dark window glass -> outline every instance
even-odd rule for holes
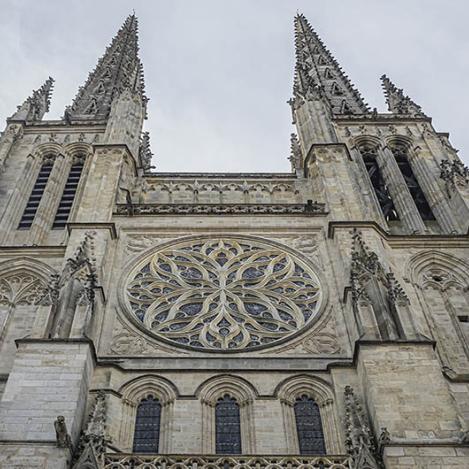
[[[241,454],[241,442],[240,419],[240,413],[239,406],[235,399],[226,394],[223,398],[219,399],[215,407],[216,427],[216,454]]]
[[[18,229],[29,229],[33,222],[48,181],[53,165],[53,161],[47,161],[42,165],[23,214],[19,224]]]
[[[414,174],[411,166],[408,160],[407,149],[403,146],[394,146],[392,151],[412,197],[423,220],[434,220],[435,218],[423,192]]]
[[[383,178],[379,167],[376,160],[376,154],[373,149],[361,149],[360,151],[369,177],[378,200],[381,210],[386,221],[398,220],[399,218],[392,199],[389,193],[388,188]]]
[[[326,454],[324,438],[319,408],[315,401],[307,396],[303,395],[295,401],[294,407],[300,454]]]
[[[55,217],[53,225],[53,229],[63,229],[67,223],[74,200],[83,168],[83,162],[78,162],[73,164],[70,170],[58,208]]]
[[[158,453],[161,412],[161,405],[159,401],[152,396],[149,396],[138,404],[135,426],[133,449],[134,452],[141,453]]]

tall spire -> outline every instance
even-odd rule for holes
[[[295,18],[296,69],[293,89],[294,99],[305,99],[309,96],[324,96],[328,101],[334,114],[362,114],[368,112],[368,108],[361,96],[344,73],[336,60],[324,45],[303,14],[298,14]]]
[[[110,112],[112,101],[126,89],[141,94],[144,105],[147,100],[144,89],[143,67],[138,56],[138,21],[134,13],[127,18],[115,37],[107,48],[103,57],[99,59],[96,68],[90,73],[84,86],[80,88],[71,106],[65,110],[65,120],[96,119],[106,119]]]
[[[18,106],[17,110],[10,119],[13,120],[17,120],[40,121],[49,110],[54,81],[50,76],[39,89],[33,91],[31,95],[26,99],[22,105]]]
[[[382,85],[389,111],[395,114],[423,117],[426,117],[420,106],[403,93],[403,89],[398,89],[390,79],[385,75],[381,76]]]

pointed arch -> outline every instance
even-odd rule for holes
[[[432,334],[438,344],[436,348],[442,364],[452,369],[457,373],[468,373],[469,345],[469,296],[468,292],[469,282],[469,266],[468,262],[445,252],[433,250],[426,250],[418,253],[411,257],[406,266],[406,272],[415,288],[416,292]]]
[[[243,454],[254,454],[256,450],[253,411],[252,405],[258,394],[253,385],[246,380],[240,377],[226,374],[228,375],[221,375],[210,378],[200,385],[196,391],[196,395],[202,403],[202,447],[204,452],[209,453],[215,453],[217,449],[217,435],[219,426],[222,422],[217,418],[217,405],[219,401],[227,398],[231,403],[238,406],[239,412],[239,422],[241,442],[240,447]],[[235,408],[232,406],[232,412]]]
[[[317,439],[314,445],[317,451],[324,447],[327,453],[338,454],[342,451],[342,445],[338,428],[338,420],[333,391],[329,383],[320,377],[302,374],[285,379],[275,389],[274,394],[281,401],[284,426],[284,430],[286,435],[288,451],[292,453],[308,452],[308,442],[304,442],[304,429],[314,424]],[[301,421],[300,414],[309,410],[312,418],[315,414],[315,422]],[[298,404],[303,405],[302,412],[298,412]],[[321,435],[323,435],[323,443],[321,444]]]
[[[174,402],[179,395],[178,389],[171,381],[156,375],[144,375],[133,379],[121,386],[119,391],[122,395],[122,401],[119,438],[121,446],[129,451],[135,448],[135,440],[139,431],[139,427],[142,416],[148,420],[147,424],[152,426],[154,435],[158,439],[151,448],[157,448],[160,453],[167,453],[171,452],[173,428],[173,410]]]

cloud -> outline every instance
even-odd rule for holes
[[[466,28],[469,6],[466,0],[452,0],[450,8],[435,0],[395,0],[391,2],[371,0],[297,0],[196,0],[149,1],[108,0],[94,1],[49,0],[43,3],[32,0],[7,0],[2,6],[0,29],[2,73],[0,77],[0,118],[6,118],[27,95],[50,75],[57,79],[50,118],[59,118],[127,15],[134,7],[140,21],[140,43],[149,98],[149,119],[144,126],[150,131],[158,171],[288,171],[289,135],[292,130],[290,110],[285,101],[290,97],[294,62],[293,17],[297,9],[303,12],[371,106],[386,110],[378,77],[385,72],[434,118],[437,131],[450,131],[453,144],[461,150],[460,155],[468,161],[469,135],[466,129],[469,111],[469,94],[465,78],[469,73],[469,58],[465,52],[469,45]]]

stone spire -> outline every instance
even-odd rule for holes
[[[427,117],[422,111],[420,106],[403,93],[403,89],[398,89],[390,79],[385,75],[381,76],[382,86],[384,90],[385,96],[389,111],[395,114],[412,116],[415,117]]]
[[[18,106],[17,110],[10,118],[10,120],[16,120],[39,121],[43,118],[44,114],[49,111],[51,96],[53,88],[54,80],[53,78],[49,77],[39,89],[33,91],[30,97],[27,98],[22,105]]]
[[[99,59],[96,68],[90,73],[84,86],[80,88],[71,106],[66,108],[65,117],[66,121],[88,119],[104,119],[108,117],[113,100],[125,90],[141,94],[143,106],[147,100],[144,89],[143,67],[138,56],[138,22],[136,17],[133,13],[125,21],[123,25],[107,48],[103,57]]]
[[[368,107],[361,97],[360,93],[356,90],[335,59],[325,46],[317,34],[312,28],[304,15],[298,14],[294,19],[295,32],[296,62],[293,92],[295,101],[321,96],[328,101],[333,114],[363,114],[368,112]]]

